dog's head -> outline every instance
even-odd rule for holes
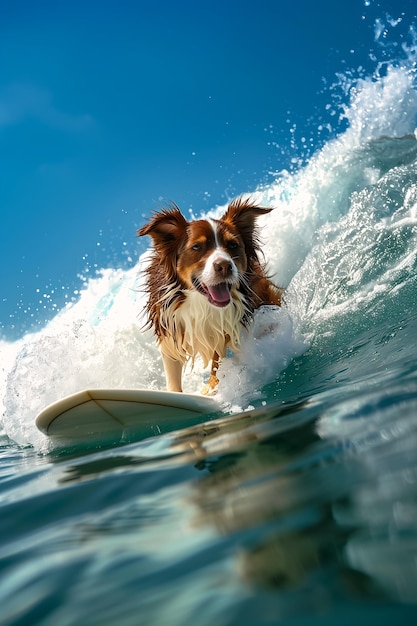
[[[229,204],[227,211],[220,219],[187,221],[176,205],[155,213],[149,223],[138,231],[139,236],[148,235],[152,237],[155,253],[153,261],[164,267],[166,277],[169,282],[176,281],[184,288],[196,290],[215,307],[226,307],[231,300],[231,292],[247,284],[247,273],[252,271],[253,264],[257,262],[257,253],[259,249],[259,242],[255,225],[256,217],[269,212],[273,209],[256,206],[248,200],[238,199]]]

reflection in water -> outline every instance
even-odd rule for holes
[[[64,474],[58,481],[61,483],[76,481],[86,478],[90,478],[116,469],[139,465],[142,461],[131,456],[122,454],[102,458],[99,460],[92,460],[81,463],[80,462],[69,466]]]
[[[332,519],[330,502],[342,484],[340,479],[333,483],[334,474],[323,480],[329,468],[321,467],[323,459],[321,442],[315,431],[315,423],[311,422],[264,441],[252,440],[245,449],[219,458],[205,460],[205,469],[209,472],[194,484],[192,500],[196,510],[194,522],[197,526],[213,524],[221,534],[238,536],[242,533],[247,538],[240,546],[236,562],[237,570],[242,579],[249,583],[270,588],[292,588],[308,584],[309,579],[319,576],[326,580],[329,570],[338,566],[340,571],[339,581],[343,586],[343,577],[351,586],[355,576],[346,577],[343,550],[350,530],[339,528]],[[358,589],[363,587],[363,577],[358,576]],[[255,528],[258,532],[252,539],[250,530]]]
[[[80,541],[96,541],[98,536],[110,534],[124,545],[135,545],[140,554],[145,550],[143,540],[155,541],[153,523],[160,524],[166,534],[164,540],[165,550],[181,550],[177,538],[173,548],[173,529],[187,527],[187,538],[182,538],[183,545],[193,545],[207,535],[217,538],[217,549],[226,540],[234,572],[241,584],[249,589],[303,593],[311,610],[322,612],[340,601],[386,603],[389,599],[403,603],[417,603],[417,515],[415,447],[417,442],[413,415],[405,413],[393,423],[391,412],[398,412],[395,404],[385,407],[379,418],[368,424],[343,421],[332,435],[321,436],[326,415],[334,416],[332,408],[317,398],[311,403],[278,404],[198,425],[157,438],[65,462],[60,483],[82,482],[102,476],[112,490],[112,501],[123,505],[110,512],[108,517],[78,526]],[[145,493],[153,491],[154,523],[144,505]],[[122,503],[128,491],[136,503],[126,510]],[[370,402],[370,397],[364,393],[361,402]],[[138,543],[137,528],[142,535]]]
[[[203,454],[206,449],[216,449],[215,443],[201,439],[199,470],[206,472],[193,486],[191,498],[195,511],[194,522],[197,527],[212,525],[223,535],[239,537],[240,548],[237,560],[237,569],[241,577],[252,584],[283,588],[314,584],[321,580],[328,593],[358,594],[373,600],[387,595],[402,602],[417,603],[417,502],[415,487],[417,472],[411,469],[410,457],[415,449],[416,438],[396,441],[375,439],[368,434],[368,444],[353,450],[350,442],[320,440],[314,420],[276,435],[265,436],[265,423],[252,428],[244,446],[242,442],[243,433],[232,438],[240,444],[234,449],[229,440],[228,454],[212,457]],[[256,527],[256,535],[250,532]],[[409,454],[403,455],[405,447]]]

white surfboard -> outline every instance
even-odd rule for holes
[[[205,415],[219,411],[219,406],[214,399],[202,396],[164,391],[98,389],[81,391],[56,402],[45,408],[36,418],[36,427],[47,436],[71,443],[100,441],[113,442],[124,441],[139,437],[151,436],[196,423]]]

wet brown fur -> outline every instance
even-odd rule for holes
[[[138,236],[150,235],[153,242],[153,249],[150,262],[146,270],[146,287],[148,298],[146,309],[148,326],[153,329],[160,345],[171,331],[171,326],[167,321],[167,316],[172,316],[184,303],[190,290],[196,290],[196,278],[202,271],[207,260],[217,244],[213,239],[213,228],[208,220],[187,221],[181,213],[177,205],[173,204],[170,208],[160,210],[154,213],[150,221],[137,232]],[[231,257],[238,271],[238,283],[232,290],[234,300],[240,299],[244,306],[240,324],[246,327],[250,322],[254,310],[263,305],[281,305],[281,289],[274,285],[267,274],[260,244],[259,236],[256,226],[256,217],[268,213],[273,209],[255,205],[249,200],[238,198],[230,203],[224,215],[218,220],[211,220],[215,223],[217,238],[223,250]],[[214,349],[213,354],[212,387],[216,381],[215,372],[217,368],[219,356]],[[173,333],[179,336],[173,338],[176,345],[180,345],[182,328],[175,327]],[[183,356],[178,355],[178,361],[184,362]],[[225,349],[229,338],[224,337]],[[234,306],[232,301],[228,306]]]

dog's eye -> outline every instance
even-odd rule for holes
[[[202,245],[197,243],[192,246],[192,250],[197,251],[201,250],[202,249]]]
[[[227,242],[227,248],[230,250],[236,250],[238,247],[238,243],[236,241],[230,240],[232,241]]]

